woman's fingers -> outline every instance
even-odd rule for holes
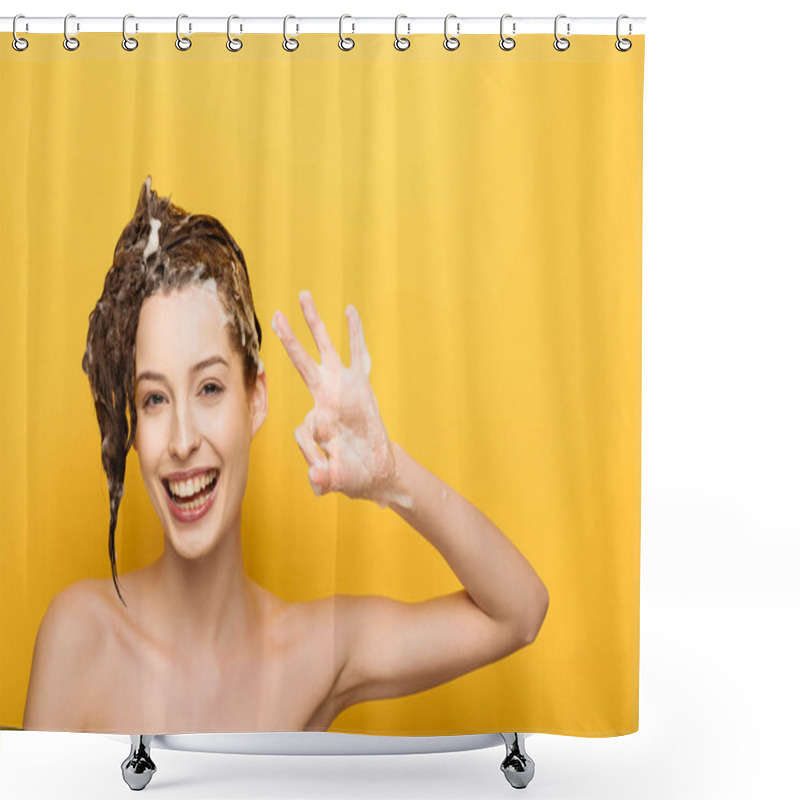
[[[324,324],[319,315],[308,290],[302,290],[299,296],[301,307],[318,349],[323,364],[328,361],[336,365],[341,363],[337,352],[330,339]]]
[[[283,344],[292,362],[300,374],[309,389],[313,393],[317,387],[320,379],[318,373],[319,367],[316,363],[308,354],[295,336],[285,316],[278,309],[272,319],[271,326]]]
[[[350,342],[350,369],[354,368],[369,376],[371,365],[371,360],[366,345],[360,318],[357,311],[354,306],[348,305],[345,312],[348,319]]]
[[[307,416],[305,421],[295,429],[295,439],[309,467],[308,476],[313,491],[319,496],[328,487],[328,474],[327,461],[318,450],[309,425],[309,417]]]
[[[278,310],[273,317],[272,327],[280,338],[290,358],[313,395],[316,402],[313,410],[295,431],[295,438],[308,465],[308,477],[313,491],[318,495],[333,491],[359,492],[368,464],[357,454],[372,448],[369,432],[374,429],[377,409],[368,380],[371,363],[360,318],[354,306],[348,305],[345,310],[350,338],[350,369],[344,367],[312,300],[310,292],[304,290],[300,295],[300,304],[321,356],[322,366],[310,357],[295,336],[285,316]]]

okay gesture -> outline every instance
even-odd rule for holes
[[[350,345],[350,368],[345,367],[331,341],[308,290],[299,295],[300,304],[320,355],[321,365],[312,359],[295,336],[284,314],[279,310],[275,312],[271,324],[315,401],[315,405],[295,431],[295,438],[309,466],[309,479],[313,490],[318,495],[333,491],[339,491],[352,498],[372,499],[384,506],[383,499],[396,476],[396,467],[390,439],[380,416],[376,398],[369,382],[371,363],[358,313],[352,305],[347,306],[345,313],[348,320]]]

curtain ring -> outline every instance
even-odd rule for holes
[[[190,39],[181,35],[180,30],[180,20],[183,18],[188,18],[188,14],[179,14],[176,19],[176,48],[182,51],[186,51],[191,47],[192,43]],[[189,30],[191,33],[191,22],[189,25]]]
[[[79,46],[79,40],[76,38],[68,35],[67,30],[68,22],[69,18],[75,18],[76,14],[67,14],[64,19],[64,40],[63,44],[64,48],[70,51],[76,50]],[[79,24],[76,29],[79,30]]]
[[[562,18],[567,18],[567,15],[561,14],[556,16],[554,26],[554,33],[555,37],[554,46],[556,50],[562,52],[568,49],[570,45],[569,40],[563,37],[559,37],[558,30],[558,21]],[[567,26],[567,36],[570,32],[570,24],[568,21]]]
[[[231,36],[231,20],[240,18],[236,15],[232,15],[228,17],[227,26],[227,38],[226,47],[231,52],[237,52],[242,49],[243,45],[242,40]]]
[[[632,42],[626,38],[620,38],[620,20],[630,18],[626,15],[621,15],[617,18],[616,25],[616,34],[617,40],[615,44],[616,49],[621,52],[626,52],[632,48]]]
[[[288,15],[284,17],[283,32],[284,40],[282,44],[285,51],[292,52],[299,48],[299,43],[298,39],[288,37],[287,32],[287,24],[289,19],[296,19],[296,17],[292,15]]]
[[[504,14],[500,20],[500,38],[499,47],[505,51],[511,51],[515,46],[515,40],[511,37],[506,37],[504,34],[504,22],[506,18],[511,18],[512,14]],[[515,32],[515,24],[511,31]]]
[[[397,50],[404,51],[410,48],[411,44],[410,39],[399,36],[399,20],[403,18],[407,19],[407,16],[400,14],[395,19],[395,40],[394,45]],[[409,32],[410,34],[410,23],[408,23]]]
[[[445,17],[444,24],[444,40],[443,45],[447,50],[452,51],[457,50],[461,43],[457,37],[450,37],[447,30],[448,26],[448,22],[450,18],[457,18],[457,14],[449,14]],[[457,28],[456,33],[458,34],[460,25],[457,22]]]
[[[27,49],[29,42],[25,39],[17,36],[16,29],[17,20],[20,18],[25,18],[24,15],[18,14],[14,16],[12,24],[12,35],[13,33],[12,47],[16,50],[21,52]]]
[[[338,44],[341,50],[345,51],[349,51],[353,49],[355,45],[355,41],[352,38],[343,36],[343,20],[346,18],[352,19],[351,15],[345,14],[340,17],[339,24],[339,33],[340,39]],[[354,23],[353,25],[353,31],[354,29]]]
[[[127,51],[134,51],[138,46],[138,39],[131,37],[129,37],[126,32],[126,23],[128,18],[134,18],[134,14],[127,14],[123,17],[122,26],[122,33],[123,37],[121,47]]]

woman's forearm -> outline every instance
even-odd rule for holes
[[[379,501],[382,506],[388,505],[433,545],[440,552],[459,579],[475,604],[496,621],[534,632],[538,631],[547,608],[548,596],[545,586],[529,562],[502,532],[478,509],[451,487],[416,461],[400,446],[393,442],[392,447],[397,472]]]

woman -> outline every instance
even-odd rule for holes
[[[526,559],[483,514],[389,439],[369,382],[371,361],[357,311],[347,306],[351,364],[345,369],[306,290],[299,302],[321,356],[319,365],[306,353],[280,310],[271,325],[316,403],[294,435],[309,466],[308,478],[316,495],[336,491],[392,509],[437,548],[466,588],[462,591],[414,604],[382,597],[339,595],[297,603],[287,602],[246,576],[242,560],[241,509],[247,481],[250,445],[268,410],[266,375],[259,354],[262,332],[255,312],[243,252],[214,217],[189,214],[153,192],[149,175],[141,190],[136,212],[119,240],[101,297],[91,315],[83,366],[89,377],[102,438],[101,454],[110,494],[109,552],[113,578],[82,580],[53,598],[37,635],[24,720],[25,729],[157,734],[210,731],[325,731],[342,709],[366,700],[407,695],[435,686],[504,657],[535,640],[548,608],[548,591]],[[152,565],[124,574],[121,593],[116,572],[114,536],[129,447],[137,451],[143,481],[164,530],[164,553]]]

